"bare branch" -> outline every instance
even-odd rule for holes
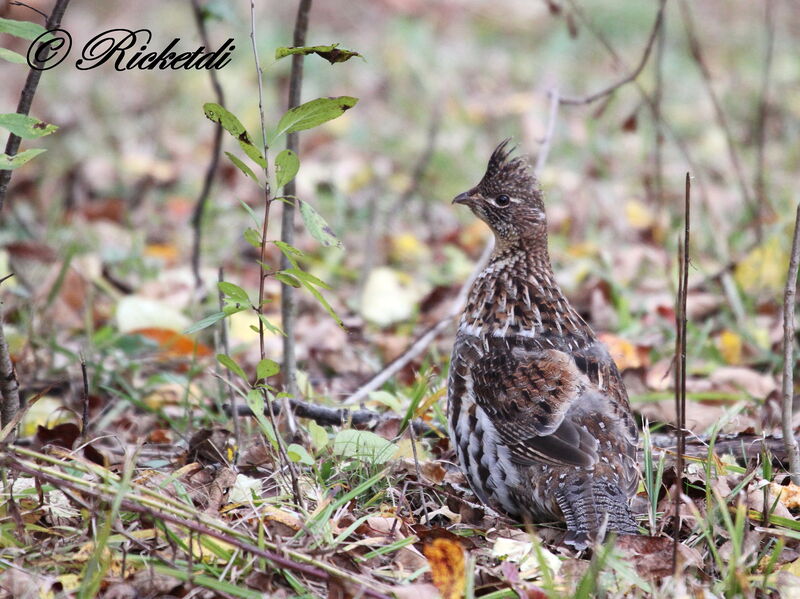
[[[559,102],[565,105],[585,105],[610,95],[626,84],[636,79],[645,67],[647,63],[662,22],[666,0],[660,0],[659,8],[654,25],[651,31],[643,54],[637,67],[630,73],[615,83],[593,94],[582,97],[560,97]]]
[[[782,430],[793,483],[800,484],[800,454],[797,441],[794,436],[792,427],[794,386],[793,375],[794,362],[793,351],[794,347],[795,327],[794,317],[796,306],[796,292],[798,272],[798,266],[800,262],[800,203],[797,209],[790,261],[784,295],[783,354],[784,359],[782,381]]]
[[[549,155],[550,149],[554,135],[560,101],[559,89],[555,88],[548,93],[550,100],[547,128],[538,153],[535,169],[536,174],[539,175],[543,169]]]
[[[85,442],[88,436],[89,414],[89,385],[87,367],[85,357],[82,353],[80,356],[80,361],[82,376],[82,416],[81,439]]]
[[[687,299],[689,254],[690,242],[690,209],[691,183],[689,173],[686,173],[685,184],[684,227],[684,239],[679,245],[679,279],[676,315],[675,396],[676,403],[677,459],[676,469],[677,475],[677,490],[674,500],[674,533],[673,556],[673,569],[677,574],[681,523],[680,506],[683,489],[684,457],[685,447],[686,371],[686,339],[687,317],[686,313]]]

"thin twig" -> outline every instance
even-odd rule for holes
[[[783,353],[782,399],[781,410],[782,429],[789,463],[789,470],[794,484],[800,484],[800,455],[797,442],[794,436],[792,427],[793,411],[794,382],[793,378],[794,362],[793,351],[794,347],[795,327],[794,319],[796,306],[795,300],[798,274],[798,266],[800,262],[800,203],[797,209],[793,239],[792,248],[784,294]]]
[[[220,124],[216,123],[210,159],[206,170],[202,188],[196,202],[191,221],[193,236],[191,263],[197,289],[202,288],[202,279],[200,271],[200,260],[202,245],[202,221],[212,185],[216,174],[221,152],[223,129]],[[210,48],[210,42],[203,12],[198,0],[191,0],[194,18],[204,47]],[[208,71],[217,102],[221,106],[225,106],[225,97],[215,69],[209,69]]]
[[[80,361],[82,376],[82,420],[81,437],[82,441],[86,441],[88,435],[89,415],[89,382],[85,357],[81,352]]]
[[[750,207],[754,217],[758,215],[758,206],[753,204],[753,200],[749,191],[732,132],[719,98],[712,84],[713,78],[709,68],[702,54],[702,50],[699,39],[696,33],[690,8],[685,0],[681,0],[680,5],[691,54],[697,64],[703,82],[712,104],[716,119],[724,135],[729,156],[744,204]],[[756,222],[756,234],[760,240],[762,236],[762,223],[755,218]]]
[[[652,115],[655,132],[654,147],[653,189],[656,202],[659,207],[663,206],[663,149],[664,135],[662,129],[662,103],[664,87],[663,82],[663,67],[665,50],[666,28],[666,20],[662,20],[657,34],[655,64],[655,89],[653,95],[653,104]]]
[[[296,343],[295,326],[297,311],[294,286],[281,283],[281,310],[283,335],[283,357],[282,372],[285,388],[292,397],[298,397],[299,393],[296,373],[297,369],[295,347]],[[292,56],[289,89],[288,110],[300,105],[303,75],[304,55],[296,54]],[[305,43],[312,0],[300,0],[298,7],[293,35],[293,47],[303,47]],[[281,232],[281,240],[290,246],[294,245],[294,224],[295,202],[285,202],[282,209]],[[292,132],[287,135],[287,149],[299,155],[299,143],[298,132]],[[283,193],[286,197],[296,198],[296,183],[293,179],[284,186]],[[281,269],[288,269],[291,265],[287,256],[281,254]],[[289,423],[290,432],[294,435],[297,430],[294,421]]]
[[[18,1],[12,1],[8,3],[11,6],[21,6],[29,9],[38,14],[46,19],[48,18],[48,15],[40,10],[24,2]]]
[[[764,219],[765,209],[770,206],[766,188],[765,171],[766,125],[768,116],[769,100],[769,89],[774,52],[775,36],[774,0],[765,0],[765,31],[766,45],[764,61],[762,69],[762,78],[756,128],[757,150],[756,173],[754,185],[758,212],[756,216],[761,223]],[[760,226],[756,232],[759,237],[762,231]],[[760,237],[756,241],[761,242]]]
[[[678,296],[676,314],[676,375],[675,386],[677,422],[676,475],[677,473],[674,520],[673,571],[677,574],[681,524],[680,505],[683,492],[683,483],[685,440],[686,379],[686,344],[687,316],[686,312],[687,300],[689,254],[690,244],[690,208],[691,186],[689,172],[685,177],[684,239],[679,245],[679,275]]]
[[[259,266],[259,297],[257,311],[259,318],[259,335],[260,355],[262,360],[266,359],[265,332],[264,317],[266,268],[266,249],[270,207],[272,202],[268,168],[268,145],[263,103],[263,83],[262,72],[256,44],[255,21],[255,0],[250,0],[251,29],[250,34],[252,49],[257,73],[260,123],[261,127],[264,161],[264,199],[265,203],[262,230]],[[297,472],[294,464],[288,457],[282,436],[274,420],[270,394],[264,389],[264,397],[268,410],[268,415],[277,441],[279,458],[290,474],[295,502],[302,507],[306,504],[300,491]],[[291,431],[296,431],[296,423],[290,409],[284,409],[285,417]],[[284,401],[284,407],[288,408],[288,402]]]
[[[535,172],[538,176],[543,169],[549,155],[550,150],[555,130],[555,125],[557,120],[560,96],[557,88],[553,88],[548,94],[550,101],[548,118],[546,131],[540,147],[535,166]]]
[[[28,116],[31,105],[43,71],[37,68],[30,68],[27,78],[20,95],[16,113]],[[70,0],[57,0],[55,5],[45,25],[45,29],[49,31],[59,28],[63,15]],[[0,173],[0,212],[2,212],[5,203],[8,187],[13,171],[3,169]],[[5,153],[10,157],[17,155],[21,141],[19,136],[10,132],[5,149]],[[44,62],[50,54],[49,48],[44,54]],[[41,61],[36,66],[41,66]]]
[[[643,54],[637,67],[630,73],[615,83],[591,95],[580,97],[572,97],[562,96],[559,100],[560,103],[566,105],[584,105],[592,103],[602,98],[609,96],[623,86],[637,78],[646,65],[662,22],[666,0],[660,0],[660,4],[654,25],[651,31]]]

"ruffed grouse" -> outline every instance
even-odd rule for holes
[[[638,434],[620,374],[608,351],[565,298],[555,280],[547,249],[547,225],[541,190],[525,158],[509,159],[508,139],[492,153],[486,173],[477,186],[457,196],[452,202],[466,205],[494,231],[496,242],[490,261],[474,282],[455,339],[448,384],[448,418],[451,437],[461,466],[478,498],[484,503],[528,522],[566,521],[566,542],[581,550],[600,538],[601,530],[637,535],[637,528],[627,504],[640,479],[635,456]]]

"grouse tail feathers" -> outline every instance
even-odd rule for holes
[[[640,534],[628,504],[628,498],[619,486],[605,481],[588,478],[580,483],[558,491],[556,495],[557,502],[564,516],[567,528],[567,533],[564,542],[580,550],[586,549],[595,542],[604,538],[606,534],[612,532],[631,535]]]

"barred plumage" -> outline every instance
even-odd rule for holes
[[[455,198],[454,203],[465,204],[492,228],[497,241],[489,263],[473,284],[454,344],[448,384],[448,421],[457,456],[473,490],[483,502],[529,522],[564,520],[568,530],[565,541],[581,550],[599,537],[602,530],[634,535],[638,531],[627,503],[640,479],[635,457],[638,434],[619,372],[607,350],[564,297],[554,278],[547,249],[547,225],[541,191],[524,158],[509,159],[506,140],[494,152],[480,184]]]

